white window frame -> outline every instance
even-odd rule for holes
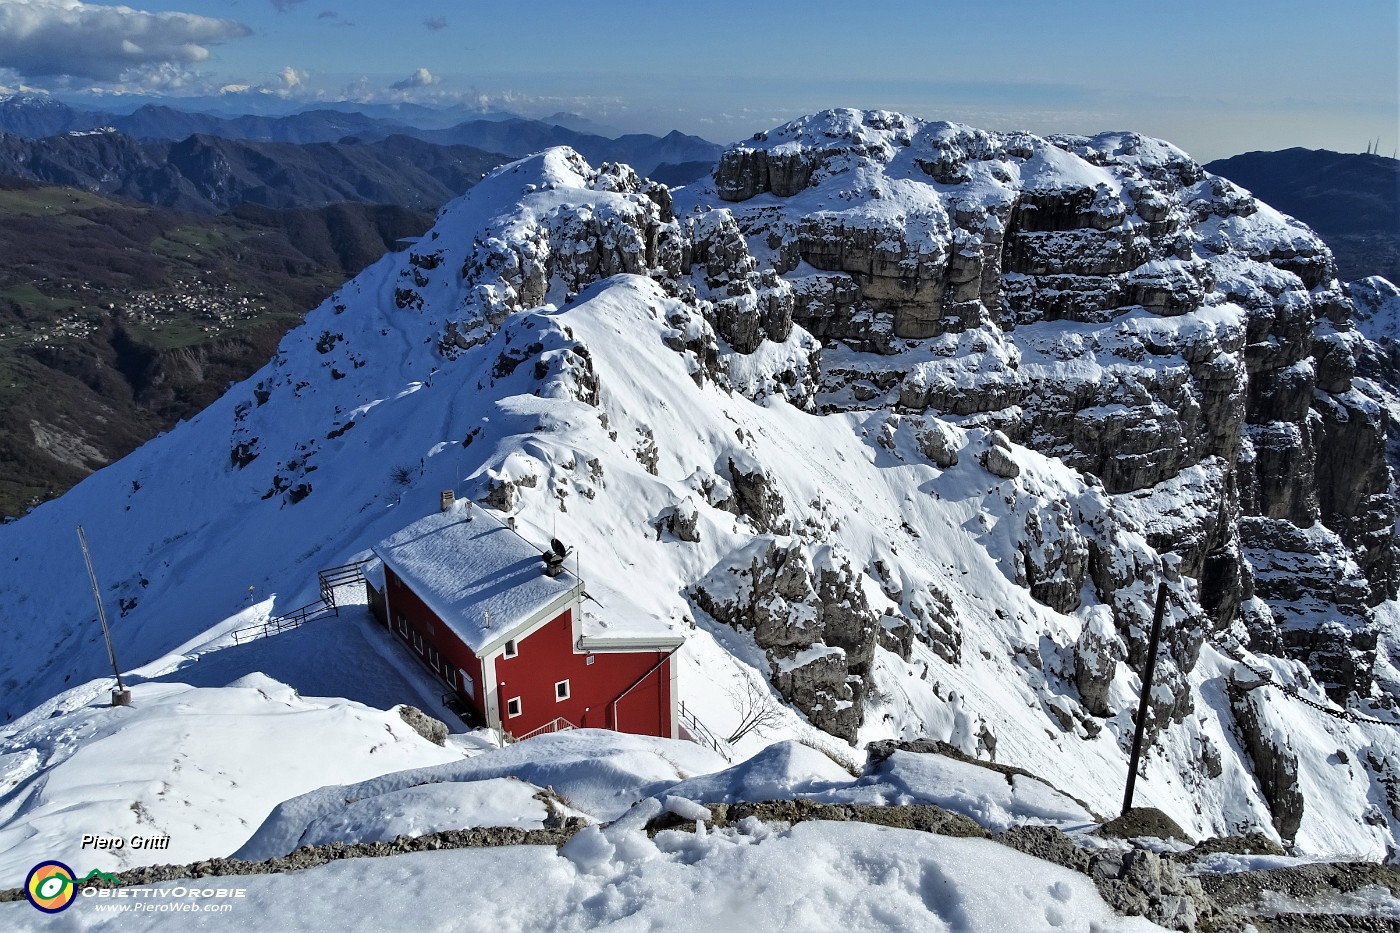
[[[475,684],[473,678],[464,670],[459,668],[458,671],[460,678],[462,688],[466,695],[475,699]]]
[[[566,679],[555,683],[554,688],[554,694],[557,703],[571,698],[571,688],[569,679]],[[563,692],[559,692],[562,686]]]
[[[424,648],[424,639],[422,633],[415,630],[413,633],[413,642],[414,648],[417,652],[426,657],[426,654]]]
[[[398,630],[401,635],[408,636],[408,625],[406,617],[402,614],[399,614],[397,618],[398,624]]]
[[[506,658],[513,658],[518,656],[518,647],[516,639],[508,639],[503,646],[502,656]]]
[[[508,699],[506,704],[507,718],[517,718],[523,714],[523,703],[519,696]]]

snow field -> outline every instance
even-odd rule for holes
[[[145,683],[132,686],[133,704],[129,709],[84,704],[47,718],[32,718],[6,730],[0,753],[0,887],[20,886],[31,867],[46,858],[58,858],[84,874],[93,867],[111,871],[146,864],[185,862],[226,855],[247,840],[277,802],[340,779],[451,761],[461,754],[424,740],[395,713],[376,710],[348,700],[301,697],[284,685],[256,673],[224,688],[192,688],[179,684]],[[84,834],[121,837],[169,835],[169,848],[161,850],[81,849]]]
[[[1088,878],[986,841],[943,838],[915,832],[851,823],[804,823],[786,830],[755,823],[734,830],[663,831],[652,840],[636,829],[614,832],[585,829],[559,851],[546,846],[416,853],[387,858],[346,860],[292,874],[228,879],[248,892],[228,914],[182,914],[181,928],[296,931],[345,928],[347,917],[373,917],[377,929],[504,931],[611,929],[1002,931],[1006,930],[1145,931],[1162,929],[1140,918],[1118,918],[1105,906]],[[157,914],[103,914],[81,901],[61,917],[66,930],[168,930],[171,918]],[[24,903],[0,905],[0,923],[15,931],[52,929],[51,922]]]

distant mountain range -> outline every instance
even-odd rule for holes
[[[1293,148],[1281,151],[1251,152],[1206,164],[1205,168],[1250,190],[1258,198],[1304,222],[1319,233],[1335,254],[1340,279],[1351,281],[1379,274],[1395,282],[1400,281],[1400,161],[1375,154],[1360,154]]]
[[[444,145],[465,145],[518,157],[559,145],[571,146],[592,162],[623,162],[649,177],[659,166],[693,162],[705,165],[705,175],[719,157],[722,147],[697,137],[674,131],[663,137],[646,134],[630,134],[611,139],[533,120],[514,119],[510,120],[472,120],[443,130],[415,130],[408,134],[420,139]]]
[[[196,134],[177,142],[138,139],[112,130],[95,130],[37,139],[0,134],[0,172],[46,184],[70,186],[94,193],[119,195],[159,206],[203,213],[223,212],[245,203],[280,209],[347,203],[391,204],[428,212],[463,193],[488,170],[509,160],[509,156],[465,146],[436,145],[405,136],[393,136],[373,142],[303,144],[239,140]]]
[[[0,132],[36,139],[109,127],[138,140],[180,141],[196,134],[239,140],[304,144],[336,142],[352,137],[359,142],[372,142],[402,135],[441,145],[468,146],[516,158],[555,145],[570,145],[591,161],[623,161],[647,175],[663,164],[699,162],[711,165],[719,158],[721,145],[675,131],[663,137],[646,134],[630,134],[613,138],[586,131],[592,124],[566,113],[555,116],[569,126],[500,114],[478,117],[443,127],[439,122],[443,114],[423,108],[391,112],[397,120],[334,108],[309,110],[282,116],[247,115],[231,116],[182,110],[162,105],[145,105],[130,113],[77,110],[52,98],[30,95],[0,98]]]

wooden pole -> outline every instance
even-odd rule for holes
[[[77,532],[89,577],[104,638],[116,679],[117,689],[113,692],[112,701],[113,705],[129,705],[130,695],[124,686],[118,666],[100,593],[100,589],[92,562],[84,529],[78,524]]]
[[[1164,614],[1167,594],[1166,582],[1161,582],[1158,589],[1152,627],[1149,638],[1148,653],[1145,667],[1138,711],[1122,810],[1123,816],[1128,813],[1132,805],[1141,749],[1159,645],[1161,626]]]

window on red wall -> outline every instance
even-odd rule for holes
[[[508,718],[514,718],[522,715],[522,703],[520,697],[515,697],[508,700],[507,705],[507,714]]]
[[[567,700],[570,696],[570,683],[568,679],[555,683],[555,690],[556,702]]]
[[[421,654],[424,649],[424,643],[422,634],[416,631],[413,634],[413,641],[415,649]]]
[[[503,656],[507,658],[515,657],[518,653],[516,639],[510,639],[503,645]]]

